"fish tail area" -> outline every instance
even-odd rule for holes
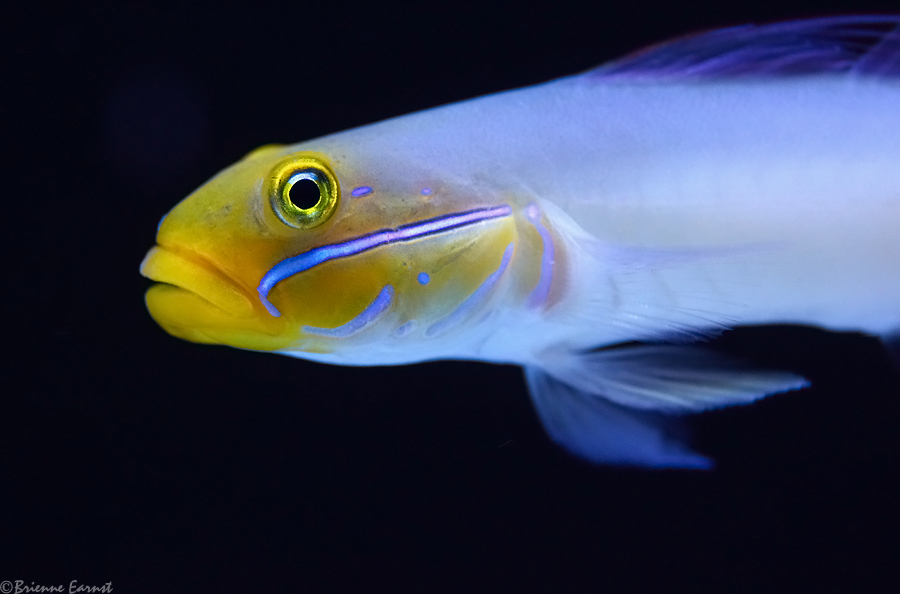
[[[733,405],[746,404],[771,394],[807,387],[810,383],[804,378],[788,372],[755,369],[749,364],[700,347],[684,345],[656,345],[650,344],[541,358],[547,368],[527,367],[525,373],[535,408],[551,438],[574,455],[595,463],[663,468],[709,469],[713,464],[710,459],[691,450],[683,438],[683,415]]]

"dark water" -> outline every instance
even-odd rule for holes
[[[873,339],[795,328],[744,329],[724,336],[718,348],[803,373],[813,380],[812,389],[697,418],[696,447],[719,461],[714,473],[656,472],[591,467],[569,458],[544,438],[516,368],[445,362],[398,368],[346,369],[178,341],[160,331],[143,309],[142,294],[148,283],[136,273],[161,215],[205,179],[261,143],[297,141],[420,109],[578,72],[645,44],[706,27],[825,14],[897,10],[891,2],[782,2],[743,8],[716,1],[662,4],[503,2],[416,7],[397,4],[230,4],[214,8],[149,3],[29,4],[6,20],[2,130],[4,150],[3,285],[5,351],[0,418],[0,579],[42,585],[111,583],[116,592],[529,592],[664,592],[889,591],[897,586],[900,518],[900,378]]]

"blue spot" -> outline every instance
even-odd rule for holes
[[[368,186],[359,186],[361,187],[354,188],[351,193],[355,197],[359,197],[367,195],[372,192],[372,188]]]
[[[432,192],[431,188],[426,187],[421,190],[421,194],[426,196],[431,194]]]
[[[420,274],[419,272],[417,279],[420,284],[424,285],[428,284],[430,280],[430,276],[425,272],[421,272]]]

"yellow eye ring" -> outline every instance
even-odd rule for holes
[[[278,163],[273,169],[269,179],[268,195],[273,212],[284,224],[297,229],[310,229],[322,224],[330,218],[339,203],[340,191],[336,175],[324,160],[309,154],[292,156]]]

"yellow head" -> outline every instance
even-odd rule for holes
[[[427,347],[512,299],[522,302],[541,285],[541,238],[533,219],[528,223],[510,196],[414,174],[391,175],[338,154],[267,145],[225,170],[178,204],[160,223],[156,247],[151,249],[141,266],[142,275],[158,282],[147,291],[146,302],[152,316],[169,333],[194,342],[216,343],[257,350],[279,350],[295,354],[368,353],[343,362],[359,363],[400,362],[446,355],[445,349]],[[385,341],[420,338],[417,353],[401,355]]]

